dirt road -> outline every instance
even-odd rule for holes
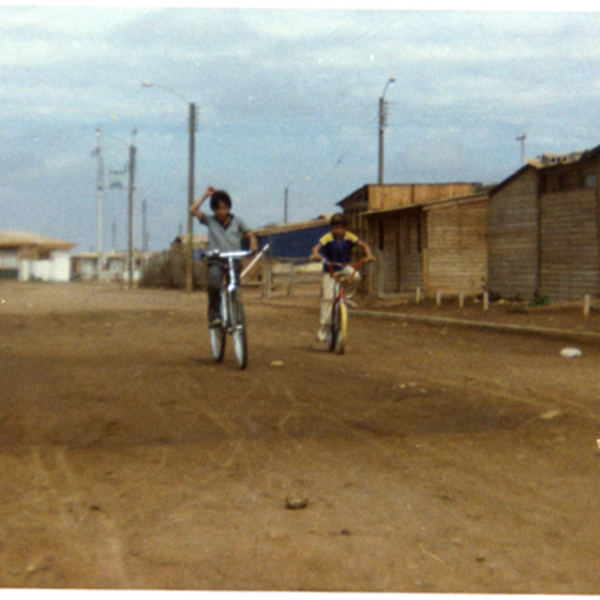
[[[314,342],[317,300],[309,297],[290,307],[267,305],[248,292],[245,303],[250,333],[250,363],[246,372],[238,371],[230,347],[222,365],[212,363],[207,338],[204,295],[150,290],[125,290],[87,285],[21,285],[0,283],[0,586],[14,588],[86,588],[222,590],[277,590],[600,594],[600,453],[595,440],[600,437],[600,346],[583,346],[581,359],[561,358],[562,341],[351,315],[349,348],[345,357],[331,355]],[[309,499],[304,509],[286,509],[286,497]]]

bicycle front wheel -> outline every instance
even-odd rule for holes
[[[246,368],[248,360],[247,339],[247,332],[243,307],[239,293],[236,291],[231,294],[231,314],[232,332],[235,355],[239,366],[242,370]]]
[[[217,327],[211,327],[209,330],[210,338],[210,342],[212,354],[216,362],[221,362],[224,356],[226,341],[226,331],[224,327],[221,326]]]
[[[328,350],[331,352],[335,351],[338,337],[339,325],[339,315],[338,304],[334,303],[332,307],[331,315],[327,327],[327,334]]]

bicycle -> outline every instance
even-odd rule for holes
[[[366,262],[364,259],[356,263],[334,263],[324,260],[323,263],[327,265],[331,276],[334,280],[333,301],[331,315],[327,328],[327,336],[328,348],[330,352],[338,351],[339,354],[344,354],[346,346],[347,334],[348,312],[345,295],[344,284],[353,279],[361,265]],[[353,271],[349,276],[341,275],[340,271],[334,271],[332,266],[339,266],[343,268],[349,266],[353,267]]]
[[[220,313],[221,325],[209,328],[211,351],[216,362],[222,362],[224,357],[227,333],[232,335],[235,355],[239,366],[242,370],[246,368],[248,359],[247,342],[247,335],[244,312],[239,285],[239,279],[236,267],[236,261],[252,254],[252,251],[221,252],[217,250],[208,253],[208,257],[222,259],[227,261],[227,273],[223,278]]]

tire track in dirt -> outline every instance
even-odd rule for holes
[[[36,474],[43,480],[52,497],[47,500],[58,509],[60,517],[60,528],[66,537],[70,552],[75,555],[83,558],[83,562],[89,565],[99,563],[103,566],[102,573],[114,587],[125,588],[131,587],[130,582],[125,573],[123,544],[114,521],[99,511],[94,511],[94,523],[88,519],[90,507],[86,507],[78,486],[76,476],[69,464],[65,447],[56,447],[53,452],[45,451],[43,457],[40,446],[34,446],[31,451]],[[96,522],[101,524],[102,534],[94,536],[97,542],[95,546],[90,546],[88,529],[93,529]],[[62,497],[56,490],[66,490],[66,494]],[[100,559],[95,555],[100,552]]]
[[[182,402],[194,403],[194,412],[198,414],[195,418],[198,422],[202,416],[206,418],[224,432],[227,440],[227,456],[223,459],[221,448],[212,448],[209,456],[211,460],[218,468],[214,469],[208,469],[208,473],[201,479],[194,479],[197,484],[204,486],[220,477],[223,471],[242,459],[244,455],[244,448],[246,441],[233,420],[211,408],[204,388],[188,367],[177,367],[177,378],[181,382],[180,390]],[[238,398],[238,402],[242,404],[255,393],[256,389],[262,382],[256,377]],[[197,401],[198,397],[204,399],[201,403]],[[178,417],[170,416],[171,422]],[[161,413],[166,413],[161,406]],[[208,448],[203,449],[208,452]]]
[[[334,409],[313,408],[305,403],[300,402],[296,393],[285,383],[283,389],[286,398],[293,408],[284,415],[278,422],[278,428],[283,434],[293,438],[293,434],[288,433],[285,426],[291,420],[295,418],[300,420],[303,414],[310,416],[310,418],[320,421],[326,420],[343,429],[355,437],[366,442],[376,449],[379,453],[383,453],[386,457],[391,459],[394,451],[392,446],[389,441],[383,441],[378,438],[376,433],[359,427],[352,423],[346,418],[338,416],[334,413]],[[271,394],[275,396],[275,390],[270,385]]]
[[[469,375],[467,385],[465,385],[464,375],[453,380],[446,378],[429,378],[429,380],[441,386],[451,387],[459,391],[464,391],[472,387],[474,391],[483,397],[487,396],[537,408],[543,411],[560,406],[563,410],[565,406],[575,409],[580,413],[580,418],[588,418],[600,423],[600,415],[593,411],[593,408],[582,403],[567,399],[563,394],[554,394],[550,396],[548,392],[541,393],[529,388],[525,388],[526,394],[516,394],[504,389],[490,389],[490,379],[482,377],[476,377]],[[504,387],[498,383],[499,388]]]

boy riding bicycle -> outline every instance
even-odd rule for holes
[[[207,187],[204,193],[190,208],[190,213],[198,218],[201,223],[208,227],[209,251],[218,250],[222,252],[237,251],[241,249],[242,239],[247,236],[251,251],[257,250],[256,238],[241,219],[230,212],[232,205],[230,196],[224,191],[217,191],[212,187]],[[217,327],[221,326],[220,309],[222,280],[227,271],[227,262],[216,258],[210,258],[208,265],[208,313],[209,327]],[[215,216],[207,215],[199,210],[200,205],[210,196],[210,206]]]
[[[318,341],[323,342],[327,340],[327,325],[331,314],[335,282],[330,270],[343,279],[348,278],[346,285],[346,297],[350,298],[354,295],[361,275],[350,264],[352,250],[357,246],[365,252],[365,262],[371,262],[375,260],[368,245],[357,237],[354,233],[347,231],[347,217],[342,213],[337,213],[332,216],[330,221],[331,231],[322,237],[312,250],[312,259],[320,261],[326,260],[331,265],[323,264],[323,272],[321,298],[320,327],[317,334]]]

